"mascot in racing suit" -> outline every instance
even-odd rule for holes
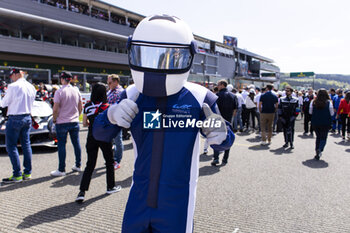
[[[202,86],[187,82],[194,56],[197,50],[193,35],[187,24],[178,18],[166,15],[153,15],[142,20],[128,41],[129,61],[131,72],[135,85],[131,85],[122,93],[121,101],[99,115],[95,121],[93,128],[93,135],[97,140],[106,141],[111,141],[123,127],[131,129],[135,159],[133,177],[133,181],[123,219],[122,232],[138,233],[143,232],[192,232],[195,201],[199,167],[200,132],[204,135],[213,149],[220,151],[228,150],[233,145],[234,137],[231,126],[219,114],[216,104],[217,96]]]

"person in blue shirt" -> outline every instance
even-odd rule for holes
[[[336,92],[334,88],[331,88],[329,92],[330,101],[333,101],[333,99],[336,95]]]
[[[336,92],[334,88],[332,88],[329,90],[329,94],[330,100],[332,104],[332,107],[334,103],[333,100],[336,95]],[[334,121],[338,120],[336,119],[336,115],[334,113],[331,118],[332,118],[331,127],[331,132],[334,133],[335,133],[335,129],[333,129],[333,124],[337,123]]]
[[[336,91],[336,95],[333,98],[333,102],[334,112],[337,112],[338,110],[341,99],[343,99],[343,90],[339,89]],[[342,126],[341,123],[340,119],[336,119],[334,115],[334,118],[332,126],[332,132],[335,133],[337,128],[338,131],[338,134],[340,134]]]
[[[272,133],[272,127],[274,120],[276,110],[277,112],[278,104],[278,99],[276,95],[272,93],[273,85],[269,84],[266,86],[267,92],[263,94],[260,98],[259,105],[260,118],[261,126],[262,140],[261,145],[266,145],[271,143]],[[266,142],[266,129],[268,133],[268,134],[267,138],[268,142],[267,144]]]

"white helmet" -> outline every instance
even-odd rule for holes
[[[192,32],[186,23],[177,17],[165,15],[154,15],[146,18],[141,21],[136,28],[132,37],[130,35],[127,46],[129,53],[129,63],[133,79],[137,90],[145,95],[158,97],[171,95],[180,91],[187,80],[189,73],[197,47]]]
[[[228,84],[227,86],[227,90],[230,92],[232,92],[233,89],[233,85],[232,84]]]
[[[255,89],[255,85],[254,84],[250,84],[248,87],[248,88],[253,89]]]

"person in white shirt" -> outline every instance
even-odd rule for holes
[[[252,130],[256,129],[255,128],[255,123],[256,111],[256,107],[257,107],[255,103],[254,104],[255,91],[254,89],[250,89],[249,95],[247,97],[245,101],[246,111],[247,109],[246,128],[247,126],[246,130],[248,133],[249,129],[250,118],[251,116],[252,126]]]
[[[244,87],[246,88],[242,91],[241,95],[242,95],[244,102],[249,94],[249,88],[248,87]]]
[[[298,97],[297,97],[299,101],[300,109],[303,109],[303,100],[304,100],[302,92],[299,91],[298,93]],[[301,114],[301,118],[303,118],[303,113],[301,112],[300,116]]]
[[[247,96],[249,95],[249,88],[247,87],[245,87],[241,94],[243,99],[242,112],[242,117],[243,127],[247,127],[247,118],[249,117],[248,115],[248,111],[245,104]]]
[[[239,126],[239,131],[241,132],[243,131],[242,114],[242,105],[244,104],[244,100],[241,94],[235,88],[231,91],[237,96],[238,102],[238,106],[236,115],[234,117],[234,131],[237,131],[238,129],[238,124]]]
[[[2,179],[3,183],[9,183],[20,182],[24,179],[27,180],[31,178],[32,167],[31,164],[32,150],[30,144],[30,140],[29,133],[32,125],[31,112],[33,104],[35,99],[36,91],[33,85],[28,82],[23,76],[23,72],[15,68],[10,71],[9,76],[13,83],[11,83],[8,87],[7,93],[1,101],[1,107],[8,107],[7,116],[8,114],[8,120],[6,124],[6,148],[12,164],[13,170],[12,176]],[[23,153],[24,163],[23,161],[24,171],[22,175],[19,156],[17,146],[18,139],[20,139]]]
[[[260,120],[260,112],[258,107],[260,100],[261,94],[263,93],[259,92],[262,90],[258,87],[256,87],[255,90],[256,94],[254,98],[254,103],[256,104],[257,108],[256,107],[256,112],[255,116],[256,116],[258,127],[258,133],[256,134],[260,135],[261,131]],[[262,92],[266,91],[265,90],[264,87]]]

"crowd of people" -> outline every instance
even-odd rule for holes
[[[53,121],[55,128],[57,140],[58,154],[58,169],[51,172],[50,176],[59,177],[66,176],[66,145],[68,133],[74,148],[75,163],[71,171],[82,172],[81,156],[79,115],[83,112],[83,126],[88,128],[88,133],[86,145],[86,149],[88,156],[86,167],[81,181],[80,190],[76,200],[78,202],[83,201],[85,193],[88,190],[92,174],[96,164],[98,149],[101,148],[106,162],[107,174],[107,194],[111,194],[120,190],[120,186],[115,187],[114,174],[114,170],[120,168],[123,150],[122,136],[122,132],[112,141],[108,143],[97,141],[92,137],[92,125],[96,116],[101,112],[105,110],[111,105],[119,101],[120,96],[124,89],[121,86],[119,76],[114,74],[108,76],[108,84],[100,83],[93,85],[91,95],[91,100],[83,107],[81,95],[78,88],[71,84],[72,74],[68,72],[61,72],[60,77],[61,87],[54,85],[49,93],[42,82],[35,87],[25,79],[25,72],[15,68],[10,71],[9,76],[12,82],[8,86],[2,81],[0,89],[2,97],[0,103],[2,108],[7,109],[6,138],[6,147],[12,166],[13,172],[11,176],[2,179],[2,183],[15,183],[31,179],[32,167],[31,159],[32,155],[29,132],[33,123],[33,119],[31,113],[34,101],[47,101],[53,104]],[[18,139],[21,143],[24,161],[23,164],[24,168],[22,173],[17,145]],[[113,142],[115,142],[115,146],[113,150]],[[19,106],[19,102],[24,103]]]
[[[71,170],[79,172],[83,171],[81,163],[81,157],[79,115],[83,113],[83,126],[88,128],[88,133],[86,145],[87,156],[87,162],[80,185],[80,191],[76,199],[77,202],[82,202],[88,189],[96,163],[99,147],[102,151],[106,164],[107,189],[106,193],[110,194],[119,191],[121,187],[115,187],[114,170],[120,168],[123,152],[123,140],[126,130],[121,131],[112,141],[107,143],[95,140],[92,134],[92,127],[95,117],[112,105],[119,102],[124,89],[120,84],[119,76],[114,74],[109,75],[106,83],[97,83],[92,86],[91,97],[90,101],[83,107],[79,89],[71,85],[72,75],[68,72],[61,72],[60,77],[61,88],[57,85],[53,85],[49,93],[42,82],[34,86],[27,81],[19,69],[11,69],[10,76],[13,83],[7,87],[5,82],[0,82],[1,108],[8,107],[8,120],[6,130],[6,146],[13,168],[13,174],[9,177],[3,179],[3,183],[13,183],[31,179],[31,150],[29,136],[29,131],[32,124],[30,113],[34,100],[49,101],[53,107],[53,119],[56,129],[58,152],[58,169],[51,172],[51,176],[61,177],[66,175],[66,149],[67,135],[69,134],[74,148],[75,158],[75,163]],[[342,135],[343,140],[350,139],[350,92],[341,90],[329,90],[321,89],[315,92],[312,88],[304,91],[295,91],[289,86],[279,92],[271,83],[261,88],[250,85],[241,90],[236,89],[225,80],[220,80],[212,91],[218,96],[217,105],[223,118],[232,124],[233,132],[254,133],[261,137],[261,146],[267,146],[271,144],[272,136],[282,131],[285,143],[283,147],[293,149],[295,120],[299,117],[304,120],[304,135],[311,135],[316,134],[315,151],[315,159],[319,160],[326,145],[328,132],[337,133]],[[16,144],[19,138],[23,147],[24,169],[22,173]],[[212,165],[216,167],[219,163],[219,157],[221,151],[214,150]],[[230,149],[224,151],[222,165],[227,165]],[[20,107],[16,102],[20,98],[26,103]],[[208,147],[207,142],[204,147],[204,153],[208,153]],[[13,125],[21,125],[15,129]]]
[[[73,12],[82,14],[109,21],[109,16],[107,12],[107,11],[102,10],[92,7],[90,12],[88,6],[78,2],[72,1],[70,0],[68,4],[68,10]],[[135,20],[130,19],[126,20],[125,16],[121,16],[111,13],[111,17],[110,21],[117,24],[126,25],[132,28],[136,28],[137,24],[139,23]],[[67,9],[66,0],[40,0],[40,2],[51,6],[54,6],[61,9]]]
[[[289,86],[282,90],[275,89],[273,85],[269,84],[261,88],[249,85],[241,90],[238,90],[224,80],[220,80],[212,90],[218,97],[218,104],[220,112],[227,121],[231,122],[234,132],[249,133],[255,133],[261,137],[261,146],[267,146],[271,144],[272,136],[279,132],[283,132],[285,142],[282,146],[286,148],[294,149],[294,141],[295,121],[299,117],[304,120],[304,130],[303,135],[313,137],[316,133],[315,159],[319,160],[326,144],[328,132],[341,134],[343,141],[350,140],[350,91],[336,90],[332,89],[328,91],[324,89],[314,91],[311,87],[306,90],[298,91]],[[216,167],[219,163],[218,156],[219,152],[214,150],[214,157],[211,164]],[[222,161],[222,165],[227,164],[228,152],[226,150]],[[204,148],[204,154],[208,153],[208,147],[205,143]]]

